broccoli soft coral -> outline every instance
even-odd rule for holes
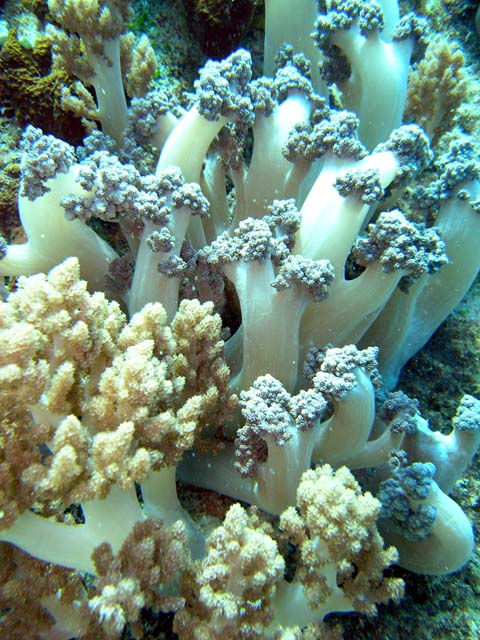
[[[182,519],[195,537],[189,520],[178,502],[175,485],[175,467],[184,450],[200,439],[199,426],[213,426],[228,406],[225,370],[222,375],[220,324],[208,304],[202,307],[197,301],[183,302],[171,329],[167,324],[165,312],[160,304],[148,305],[128,322],[118,306],[98,293],[91,296],[79,276],[78,260],[72,258],[45,275],[20,280],[18,289],[2,307],[1,333],[2,435],[2,539],[9,540],[44,560],[95,573],[90,556],[95,546],[108,541],[116,553],[136,523],[151,514],[169,524]],[[81,503],[85,523],[75,527],[40,514],[50,515],[49,505],[56,503],[61,512],[72,503]],[[143,511],[136,497],[134,482],[143,483]],[[36,504],[38,514],[28,510]]]
[[[344,467],[335,472],[326,464],[303,474],[298,485],[297,506],[285,510],[280,517],[280,533],[274,534],[272,528],[260,520],[256,512],[247,513],[239,504],[229,509],[223,526],[216,529],[207,541],[207,556],[198,562],[183,589],[194,594],[185,609],[177,615],[175,626],[181,637],[196,638],[199,629],[204,637],[213,639],[227,636],[239,640],[247,635],[254,639],[296,638],[309,637],[322,637],[324,632],[323,619],[329,612],[355,610],[373,614],[377,603],[402,597],[404,581],[394,578],[382,578],[384,568],[397,559],[394,548],[385,549],[375,524],[381,505],[371,494],[362,494],[359,486],[349,471]],[[287,580],[284,576],[285,562],[295,559],[295,573]],[[289,557],[288,543],[292,544],[294,558]],[[282,558],[279,548],[288,557]]]
[[[414,122],[402,122],[410,59],[424,34],[423,21],[411,15],[399,18],[398,2],[302,1],[290,22],[285,0],[266,0],[266,76],[254,77],[251,54],[242,48],[221,61],[207,61],[184,105],[154,90],[144,95],[152,71],[147,43],[139,44],[143,63],[123,35],[129,7],[124,0],[50,0],[55,60],[94,88],[95,96],[76,83],[90,127],[101,125],[76,149],[30,126],[24,131],[19,210],[26,241],[0,244],[0,273],[11,292],[0,305],[1,484],[0,537],[41,560],[93,575],[80,584],[50,565],[52,579],[34,591],[40,638],[120,638],[127,623],[136,638],[145,634],[141,610],[177,610],[174,627],[182,640],[225,637],[309,640],[329,633],[322,619],[333,611],[375,612],[377,603],[401,597],[402,582],[382,573],[392,563],[423,573],[441,574],[458,570],[468,561],[473,545],[472,527],[462,510],[448,495],[480,446],[478,400],[466,389],[449,434],[440,433],[419,414],[419,402],[394,389],[401,367],[420,348],[466,292],[478,272],[479,175],[477,143],[472,133],[453,131],[432,150],[426,133]],[[224,496],[204,500],[197,523],[177,496],[177,479]],[[20,612],[10,597],[17,571],[5,567],[6,630],[14,628]],[[234,504],[218,528],[208,519],[229,499],[246,502],[250,509]],[[17,570],[33,580],[40,563],[18,560]],[[82,108],[73,95],[64,95],[64,102]]]

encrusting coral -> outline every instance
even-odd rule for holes
[[[61,136],[67,130],[71,139],[81,140],[84,133],[80,123],[66,113],[61,104],[61,94],[72,85],[75,79],[63,69],[52,69],[51,40],[43,36],[35,42],[33,48],[25,46],[18,38],[16,31],[12,29],[0,52],[0,99],[5,110],[14,112],[18,122],[24,125],[29,123],[42,127],[44,131]]]
[[[45,565],[53,580],[39,581],[31,593],[33,618],[24,629],[35,639],[120,638],[126,628],[136,639],[146,636],[145,610],[175,612],[173,626],[181,640],[232,639],[310,640],[340,636],[323,621],[330,612],[376,613],[377,604],[402,598],[403,581],[383,572],[392,563],[426,575],[456,572],[470,559],[474,542],[471,523],[450,494],[480,445],[480,401],[465,390],[448,434],[439,433],[419,414],[417,402],[395,388],[402,366],[421,348],[469,288],[479,271],[480,194],[478,140],[459,127],[440,136],[456,117],[439,105],[433,131],[443,142],[435,150],[418,122],[403,123],[409,67],[427,41],[425,20],[411,13],[400,18],[397,2],[299,0],[294,21],[284,0],[266,0],[265,75],[253,79],[251,55],[243,49],[204,65],[187,104],[173,106],[169,97],[147,89],[155,65],[147,39],[135,46],[126,31],[130,4],[125,0],[49,0],[54,68],[65,67],[79,78],[77,98],[90,87],[83,106],[92,133],[78,149],[30,125],[23,131],[19,214],[26,240],[19,244],[0,241],[0,273],[12,291],[0,304],[0,537],[4,551],[3,629],[13,629],[23,613],[14,594]],[[230,497],[234,502],[219,527],[192,518],[177,496],[177,480]],[[449,111],[459,103],[449,77],[462,79],[461,60],[448,52],[435,78],[450,88]],[[397,206],[407,186],[410,204],[436,225],[413,222]],[[338,99],[351,111],[333,108],[328,95],[333,82]],[[104,223],[116,234],[97,233]],[[420,65],[414,82],[425,83]]]

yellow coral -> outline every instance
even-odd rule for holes
[[[125,74],[126,78],[126,90],[128,95],[132,97],[141,97],[145,95],[153,79],[157,68],[157,64],[154,51],[147,36],[143,34],[136,43],[134,33],[129,32],[121,39],[121,49],[122,69],[126,70]]]
[[[328,464],[304,473],[297,494],[297,507],[287,508],[280,517],[281,533],[276,532],[255,509],[245,510],[238,504],[232,505],[222,525],[213,531],[206,543],[207,553],[184,578],[184,593],[190,595],[185,608],[176,615],[175,628],[183,640],[215,640],[219,638],[262,640],[304,640],[316,638],[341,638],[339,628],[327,629],[322,620],[328,613],[355,610],[374,615],[377,603],[400,598],[403,592],[403,580],[383,577],[383,570],[397,559],[394,548],[385,550],[375,524],[381,505],[369,492],[364,494],[350,471],[345,467],[335,472]],[[277,541],[283,554],[288,555],[290,576],[287,582],[283,575],[285,560],[280,553]]]
[[[67,116],[62,106],[62,92],[70,90],[73,80],[65,69],[58,67],[52,68],[51,51],[51,41],[45,37],[38,39],[33,49],[23,46],[18,39],[16,31],[12,30],[0,53],[0,100],[4,106],[14,111],[20,124],[31,124],[42,127],[45,132],[60,134],[68,123],[70,135],[83,135],[79,122],[73,122],[71,117]]]
[[[174,628],[184,640],[214,640],[221,637],[239,640],[243,638],[260,639],[266,637],[264,633],[273,616],[272,601],[277,582],[281,579],[284,569],[284,562],[275,542],[261,527],[255,510],[248,512],[236,503],[229,509],[223,524],[212,532],[206,543],[207,554],[204,560],[197,563],[195,575],[188,572],[184,578],[184,590],[195,594],[187,602],[185,608],[176,615]]]
[[[409,77],[408,91],[405,118],[415,122],[425,129],[433,141],[439,138],[442,134],[451,129],[453,120],[459,107],[467,100],[468,86],[464,56],[459,47],[441,38],[437,38],[432,41],[427,48],[425,56],[418,64]]]
[[[61,500],[64,505],[107,495],[113,482],[128,491],[133,481],[144,482],[152,470],[175,467],[185,449],[191,448],[201,429],[207,426],[218,428],[225,410],[229,407],[228,372],[221,357],[220,321],[210,304],[202,305],[195,301],[183,302],[171,329],[160,303],[146,305],[129,323],[117,303],[107,301],[102,293],[88,294],[85,281],[80,280],[78,259],[70,258],[49,273],[19,278],[17,291],[0,304],[0,385],[3,447],[0,452],[8,468],[1,498],[6,526],[10,526],[15,513],[29,507],[35,499],[42,501]],[[39,457],[38,446],[45,446],[49,454]]]
[[[297,492],[297,509],[289,508],[280,517],[280,527],[298,547],[299,551],[296,579],[302,584],[307,601],[316,613],[318,621],[330,611],[355,610],[370,614],[376,613],[376,603],[401,598],[403,591],[403,581],[395,578],[383,578],[383,570],[398,559],[398,554],[394,548],[384,549],[382,539],[375,524],[381,508],[380,502],[369,493],[362,494],[361,487],[347,468],[343,467],[335,472],[328,464],[304,473]],[[287,597],[291,589],[288,585],[282,597]]]

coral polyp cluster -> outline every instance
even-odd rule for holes
[[[0,241],[0,274],[9,288],[0,304],[0,539],[4,544],[3,625],[8,638],[94,638],[147,637],[145,610],[174,613],[173,628],[180,640],[231,639],[301,640],[339,636],[323,619],[330,613],[355,611],[373,617],[379,603],[401,600],[404,582],[389,569],[393,564],[421,574],[442,575],[457,571],[469,561],[474,544],[472,524],[450,495],[480,446],[480,401],[466,388],[447,435],[421,416],[418,402],[396,388],[402,367],[425,343],[469,289],[479,270],[480,194],[478,140],[458,124],[454,112],[469,87],[461,56],[436,41],[422,58],[428,39],[428,20],[415,14],[400,15],[398,2],[300,0],[298,14],[291,16],[291,2],[266,0],[264,75],[256,76],[246,48],[205,63],[186,103],[152,88],[156,65],[149,41],[127,32],[131,4],[126,0],[48,0],[53,68],[77,78],[61,92],[62,107],[81,117],[89,134],[77,148],[29,124],[23,132],[19,204],[22,242]],[[179,489],[180,482],[230,501],[223,522],[189,511]],[[421,109],[427,93],[437,102],[430,122]],[[25,582],[48,571],[25,598]],[[32,601],[33,616],[25,621],[24,604]]]

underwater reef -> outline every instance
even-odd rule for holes
[[[474,638],[478,633],[478,465],[472,464],[480,444],[479,311],[480,228],[479,21],[476,2],[414,2],[346,0],[250,1],[7,0],[0,15],[0,185],[0,415],[0,631],[6,640],[135,639],[327,640],[333,638]]]

